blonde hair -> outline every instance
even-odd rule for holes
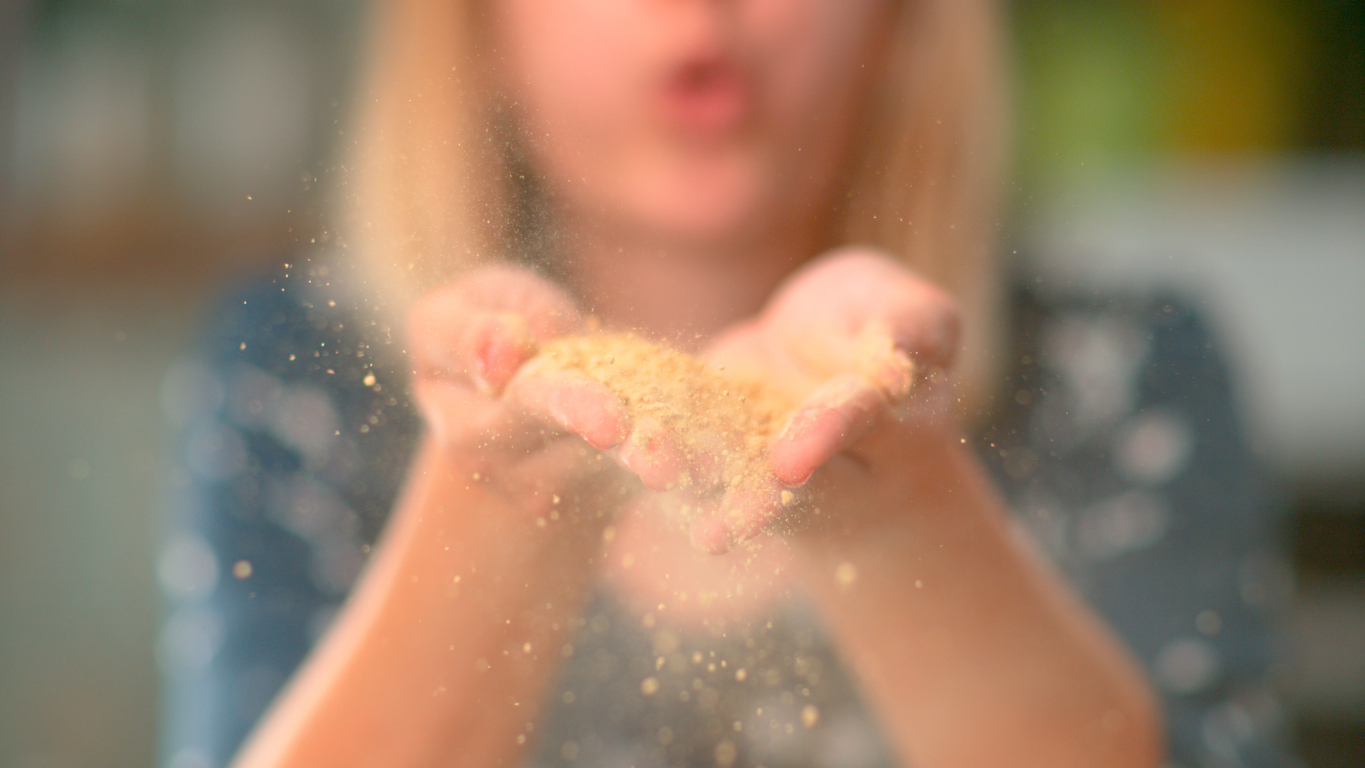
[[[364,271],[389,301],[403,307],[414,294],[440,284],[470,265],[535,248],[535,212],[527,209],[522,162],[492,88],[480,2],[390,0],[379,5],[369,81],[358,117],[360,132],[348,179],[350,211],[341,231],[367,262]],[[959,368],[969,400],[978,400],[990,380],[998,337],[1001,271],[996,260],[997,210],[1000,196],[1004,102],[1001,85],[999,16],[994,0],[906,0],[902,5],[881,80],[875,85],[862,124],[863,134],[847,168],[834,244],[868,243],[895,256],[957,297],[966,311],[963,356]]]

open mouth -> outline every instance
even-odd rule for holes
[[[666,124],[687,136],[699,139],[718,139],[733,133],[742,127],[748,117],[751,101],[751,89],[748,79],[735,62],[719,57],[709,57],[690,61],[674,69],[665,80],[662,97],[662,111]]]

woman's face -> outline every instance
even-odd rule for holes
[[[735,243],[829,213],[838,174],[852,140],[864,97],[891,27],[895,0],[494,0],[494,22],[499,72],[506,95],[520,117],[531,155],[559,205],[572,212],[646,240],[708,246]]]

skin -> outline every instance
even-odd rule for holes
[[[860,248],[824,254],[839,171],[854,136],[853,120],[883,46],[891,4],[877,0],[759,0],[731,3],[503,0],[492,7],[503,89],[514,104],[566,243],[567,288],[508,266],[480,270],[433,292],[413,307],[408,327],[414,394],[429,426],[389,528],[342,616],[238,758],[241,768],[290,765],[511,766],[524,759],[569,629],[594,581],[606,577],[641,613],[652,608],[682,627],[716,616],[742,620],[799,591],[818,608],[902,759],[917,766],[1150,766],[1159,764],[1158,718],[1149,689],[1116,643],[1012,532],[1006,514],[951,417],[949,384],[959,320],[953,299],[884,255]],[[716,363],[766,380],[803,404],[769,451],[776,482],[763,493],[682,498],[660,489],[673,477],[707,470],[686,464],[671,435],[650,432],[654,452],[642,455],[629,416],[607,389],[583,377],[527,365],[539,344],[584,329],[587,311],[605,323],[687,345]],[[669,84],[700,61],[738,68],[747,94],[737,110],[726,87],[678,97]],[[799,494],[804,526],[784,536],[770,532],[784,489]],[[667,526],[659,510],[685,501],[708,510],[686,533]],[[719,594],[704,607],[673,589],[678,582]]]

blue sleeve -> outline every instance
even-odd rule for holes
[[[1003,400],[1008,405],[982,443],[1021,522],[1127,644],[1163,694],[1172,766],[1292,766],[1275,678],[1284,667],[1275,616],[1290,594],[1290,576],[1282,554],[1282,505],[1242,430],[1229,371],[1207,326],[1179,301],[1164,296],[1150,301],[1026,303],[1018,321],[1020,360]]]
[[[238,293],[217,313],[198,353],[171,368],[164,385],[167,414],[179,428],[178,463],[172,473],[167,535],[156,565],[166,611],[156,650],[163,679],[162,756],[166,766],[203,768],[226,765],[257,719],[330,621],[364,563],[396,493],[416,423],[402,395],[403,376],[379,364],[383,353],[366,338],[363,314],[329,306],[303,278],[280,277]]]

